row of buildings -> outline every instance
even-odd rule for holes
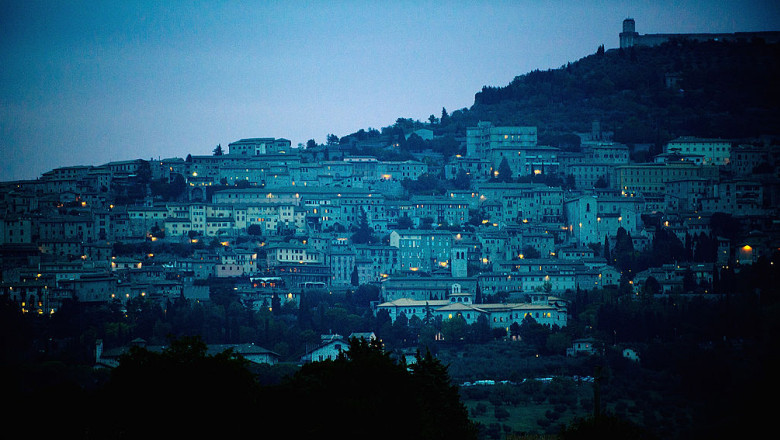
[[[567,291],[618,285],[621,275],[598,247],[607,241],[613,243],[619,228],[630,234],[635,250],[648,249],[659,226],[681,237],[712,233],[710,218],[715,213],[729,213],[754,233],[738,240],[717,236],[718,264],[747,263],[778,248],[774,231],[777,201],[777,148],[763,144],[742,145],[723,139],[680,138],[672,141],[651,162],[633,163],[629,147],[606,140],[601,134],[582,134],[581,151],[573,152],[538,144],[536,127],[498,127],[485,121],[467,130],[460,153],[439,161],[436,154],[419,153],[416,160],[386,161],[335,146],[327,161],[310,151],[292,147],[286,139],[248,138],[229,144],[227,153],[181,158],[120,161],[97,166],[71,166],[51,170],[35,180],[0,183],[0,246],[2,250],[2,290],[32,312],[51,313],[67,298],[96,302],[150,295],[164,300],[179,296],[206,299],[209,293],[201,281],[208,278],[239,277],[242,281],[235,290],[249,308],[268,307],[275,300],[297,302],[306,288],[343,289],[371,283],[381,287],[382,299],[375,310],[387,310],[390,316],[462,316],[471,321],[485,315],[494,326],[508,327],[529,314],[547,325],[566,325],[565,303],[557,299]],[[411,191],[407,183],[424,178],[436,178],[448,188],[439,192]],[[713,264],[697,270],[702,280],[711,279]],[[117,254],[118,246],[135,246],[136,252]],[[646,225],[647,216],[662,218],[660,226]],[[392,151],[397,143],[370,141]],[[182,247],[195,250],[185,256],[175,254]],[[468,187],[454,182],[465,174]],[[668,275],[666,286],[676,286]]]

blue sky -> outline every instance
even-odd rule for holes
[[[780,30],[780,6],[770,1],[450,1],[131,1],[0,1],[0,152],[3,156],[0,180],[30,179],[58,166],[96,165],[116,160],[210,154],[213,147],[247,137],[285,137],[296,145],[312,139],[323,143],[329,133],[344,136],[360,129],[388,127],[399,117],[427,120],[428,115],[472,106],[474,94],[485,85],[502,86],[529,70],[556,68],[592,53],[603,43],[607,49],[617,47],[623,18],[634,17],[638,33],[717,32]]]

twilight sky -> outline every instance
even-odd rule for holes
[[[777,1],[602,0],[428,1],[196,1],[0,0],[0,181],[35,178],[56,166],[97,165],[116,160],[161,158],[209,154],[215,146],[248,137],[284,137],[296,145],[314,139],[321,144],[329,133],[343,136],[362,129],[386,127],[400,117],[424,120],[431,114],[440,115],[443,106],[450,112],[472,105],[474,96],[484,85],[503,86],[522,73],[559,67],[591,54],[602,44],[608,49],[617,47],[623,18],[633,17],[638,33],[723,32],[780,30],[780,7]]]

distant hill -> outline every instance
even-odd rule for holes
[[[780,137],[780,43],[766,43],[758,39],[749,42],[695,41],[679,39],[652,46],[605,50],[601,47],[594,53],[556,69],[535,70],[516,77],[505,87],[486,86],[476,92],[473,106],[431,116],[427,122],[400,117],[391,125],[378,130],[363,130],[341,138],[341,143],[379,139],[385,143],[396,143],[402,151],[429,148],[438,153],[452,154],[452,141],[465,137],[467,127],[474,126],[480,121],[489,121],[496,125],[537,126],[539,144],[577,150],[580,138],[574,134],[591,132],[593,122],[598,121],[602,132],[612,132],[614,141],[629,144],[654,144],[657,148],[680,135],[748,141],[760,136]],[[431,129],[444,146],[427,140],[415,148],[404,144],[404,135],[422,128]]]
[[[727,138],[743,138],[769,134],[777,135],[780,129],[780,45],[760,42],[715,42],[674,41],[655,47],[637,47],[604,51],[602,47],[593,54],[559,68],[544,71],[536,70],[517,77],[505,87],[485,87],[476,94],[473,106],[467,111],[454,112],[451,119],[490,120],[497,125],[533,125],[539,127],[540,139],[573,132],[589,132],[593,121],[598,120],[603,130],[614,131],[614,140],[626,143],[662,143],[681,135]]]

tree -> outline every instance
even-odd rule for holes
[[[363,284],[358,287],[355,292],[353,296],[353,303],[358,307],[364,308],[369,307],[372,301],[377,301],[379,298],[380,289],[377,286],[368,284]]]
[[[512,174],[513,174],[511,169],[505,156],[501,161],[498,168],[497,173],[499,173],[495,177],[498,181],[503,182],[511,182],[513,178]]]
[[[187,184],[184,178],[181,174],[176,173],[172,175],[171,180],[166,182],[164,178],[151,181],[149,186],[152,196],[158,196],[167,201],[171,201],[175,200],[186,191]]]
[[[524,341],[537,350],[542,351],[546,349],[547,339],[551,331],[545,326],[539,323],[532,317],[529,315],[525,317],[520,325],[519,333],[523,341]]]
[[[411,151],[420,151],[424,150],[428,147],[428,143],[421,137],[416,133],[411,133],[406,140],[404,144],[404,149]]]
[[[412,229],[413,227],[413,222],[411,218],[406,214],[408,213],[404,213],[398,220],[397,227],[402,230],[408,229]]]
[[[229,350],[212,355],[207,355],[207,345],[198,337],[187,337],[174,340],[160,353],[136,346],[120,357],[119,364],[111,373],[110,379],[103,390],[96,395],[90,412],[95,416],[83,420],[91,432],[99,432],[108,438],[129,437],[140,437],[152,431],[166,436],[215,434],[224,430],[233,431],[219,420],[224,416],[247,416],[260,409],[257,405],[260,389],[248,367],[248,361]],[[213,423],[203,418],[196,423],[164,423],[160,417],[185,417],[204,409],[215,418]],[[149,416],[134,419],[132,423],[127,423],[127,416],[137,411],[139,402],[144,402],[144,411],[148,411]]]
[[[563,332],[556,332],[550,334],[547,339],[546,344],[546,348],[549,353],[558,354],[564,354],[567,348],[571,346],[571,337],[567,334]]]
[[[724,237],[732,241],[735,241],[741,232],[741,226],[740,221],[731,214],[719,212],[714,212],[710,218],[710,225],[714,238],[719,236]]]
[[[693,272],[689,266],[685,270],[683,277],[683,293],[691,293],[695,291],[697,286],[695,278]]]
[[[465,319],[461,315],[457,315],[450,319],[443,321],[442,326],[442,332],[445,340],[452,342],[459,342],[465,338],[467,333],[467,325]]]
[[[350,423],[339,424],[339,438],[349,439],[380,438],[441,439],[477,439],[477,430],[460,398],[457,388],[452,385],[446,368],[428,352],[424,355],[418,355],[415,363],[409,366],[395,361],[391,354],[383,349],[379,341],[352,338],[349,345],[336,360],[305,364],[284,383],[269,392],[265,401],[274,402],[263,415],[286,429],[290,438],[321,436],[334,432],[333,421],[350,414]],[[376,418],[378,414],[393,420],[403,420],[405,423],[379,424]],[[298,408],[294,413],[288,410],[292,407]],[[299,414],[307,414],[304,419]]]
[[[659,265],[675,261],[686,261],[687,252],[685,246],[675,233],[665,228],[658,229],[653,237],[651,254],[653,265]]]
[[[530,245],[527,245],[522,248],[523,255],[524,258],[533,259],[539,258],[541,257],[541,253],[537,249]]]
[[[223,150],[220,143],[214,148],[213,153],[214,156],[219,156],[223,155]]]
[[[359,281],[358,270],[357,265],[355,265],[351,274],[351,284],[354,286],[358,286],[360,285]]]
[[[442,186],[442,182],[436,177],[427,173],[422,175],[415,179],[404,178],[401,182],[402,187],[407,190],[410,194],[419,195],[441,195],[446,191]]]
[[[401,313],[391,325],[391,332],[386,339],[390,340],[394,345],[403,346],[409,345],[410,334],[409,327],[409,320],[404,313]]]
[[[362,244],[369,243],[373,243],[377,241],[377,239],[368,223],[367,215],[364,209],[361,209],[360,223],[359,224],[356,232],[352,236],[351,238],[354,243]]]
[[[693,261],[700,262],[715,262],[717,258],[717,242],[710,234],[698,233],[694,239],[694,244]]]
[[[165,230],[161,228],[155,223],[150,229],[150,235],[155,238],[165,238]]]
[[[418,407],[425,415],[426,421],[414,435],[422,439],[450,439],[457,438],[468,439],[477,437],[476,425],[469,419],[467,409],[460,400],[458,388],[452,384],[446,367],[427,350],[424,354],[417,353],[416,361],[411,367],[413,380],[419,393],[416,399]]]
[[[635,253],[632,239],[629,233],[623,227],[619,227],[617,231],[613,257],[619,270],[623,271],[632,270],[635,260]]]
[[[430,146],[432,150],[436,152],[441,154],[445,159],[449,159],[453,155],[458,154],[461,148],[460,143],[456,140],[454,136],[450,135],[446,135],[433,138],[430,142]]]
[[[326,139],[328,146],[333,146],[338,145],[340,141],[338,136],[334,134],[328,134]]]
[[[494,416],[497,420],[502,421],[506,419],[510,416],[510,414],[508,410],[502,406],[495,406],[494,409]]]
[[[463,168],[459,168],[455,177],[452,181],[452,184],[455,189],[460,189],[462,190],[469,189],[471,185],[471,177]]]
[[[315,140],[313,139],[309,139],[306,144],[306,148],[309,149],[313,149],[317,147],[317,144]]]
[[[476,304],[482,304],[484,300],[481,289],[480,285],[477,283],[475,290],[474,300]]]
[[[484,343],[490,340],[492,335],[490,325],[487,318],[484,314],[480,314],[477,319],[475,323],[469,326],[469,338],[471,342],[480,343]]]
[[[656,278],[650,275],[645,281],[642,292],[649,297],[656,295],[661,293],[662,288],[660,284]]]

